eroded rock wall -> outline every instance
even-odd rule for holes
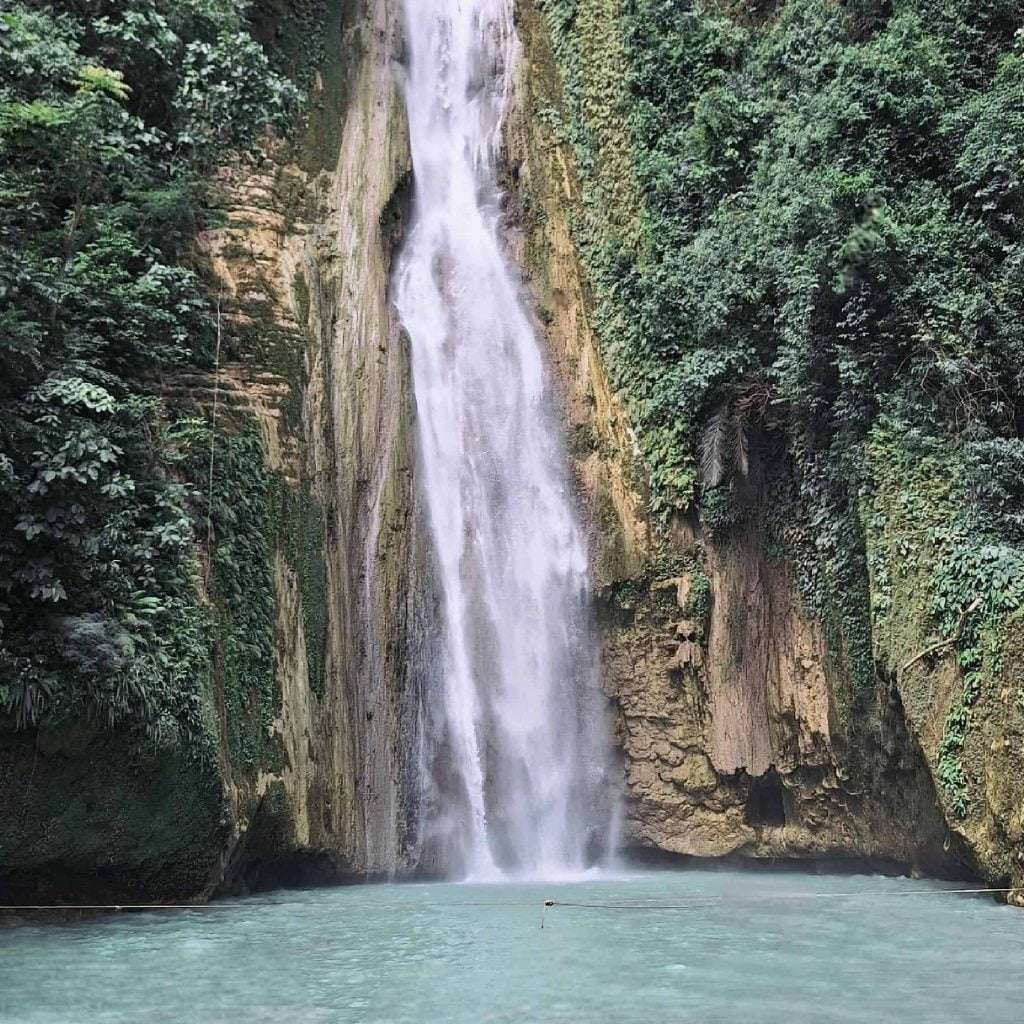
[[[268,642],[231,614],[216,587],[219,536],[200,530],[196,584],[210,624],[211,668],[200,737],[149,742],[83,725],[1,737],[0,800],[9,824],[0,830],[0,886],[8,902],[184,900],[282,883],[387,876],[408,870],[417,838],[419,692],[430,669],[434,601],[415,485],[409,352],[388,300],[391,257],[405,218],[410,161],[401,84],[400,5],[392,0],[331,0],[325,62],[317,75],[304,138],[264,140],[260,160],[230,164],[212,184],[224,217],[197,240],[219,311],[215,372],[196,371],[158,382],[166,414],[214,425],[217,438],[256,437],[261,500],[238,507],[260,510],[260,521],[241,524],[268,541],[261,578],[242,580],[233,606],[269,602],[270,656],[258,679],[238,656],[240,645]]]
[[[287,524],[276,555],[277,669],[282,701],[275,728],[284,750],[284,769],[258,780],[258,798],[281,786],[271,842],[240,843],[238,857],[243,873],[277,872],[276,859],[313,857],[318,877],[387,876],[408,869],[416,838],[419,689],[432,663],[429,636],[433,610],[426,549],[415,489],[409,351],[388,299],[391,258],[405,213],[410,157],[400,81],[401,31],[398,5],[385,0],[346,5],[340,42],[343,67],[326,78],[345,98],[336,164],[322,146],[331,126],[313,124],[304,148],[291,163],[274,162],[271,201],[255,219],[244,212],[258,175],[244,175],[232,188],[244,202],[230,207],[229,227],[207,238],[216,271],[231,291],[241,317],[257,298],[276,328],[295,326],[305,346],[302,380],[292,380],[288,396],[301,395],[301,412],[284,439],[274,440],[278,411],[257,412],[272,464],[276,457],[297,501],[311,505],[325,573],[315,615],[318,679],[311,681],[301,579],[288,551],[310,543],[312,537],[286,535],[309,528],[299,515]],[[335,110],[338,97],[322,97],[324,109]],[[262,838],[259,803],[252,824]],[[239,831],[247,827],[245,812],[238,812]]]
[[[241,764],[230,747],[224,679],[212,679],[208,711],[210,750],[200,755],[162,747],[143,750],[84,726],[6,737],[0,747],[0,802],[16,825],[17,864],[5,848],[6,882],[44,898],[185,899],[243,886],[400,873],[413,865],[417,831],[419,698],[431,675],[437,603],[415,482],[409,352],[387,298],[391,256],[405,218],[410,168],[399,82],[401,41],[395,0],[355,0],[334,6],[333,57],[318,79],[317,108],[302,146],[270,145],[263,165],[234,167],[220,181],[227,222],[201,239],[221,297],[228,340],[217,372],[166,382],[166,399],[190,405],[230,430],[255,423],[275,485],[273,553],[275,688],[265,757]],[[939,796],[934,782],[949,710],[964,688],[960,671],[950,658],[909,659],[930,643],[921,615],[896,615],[876,642],[880,673],[870,691],[852,683],[841,645],[803,605],[790,564],[770,546],[756,516],[726,542],[716,542],[684,517],[659,525],[648,514],[647,482],[624,404],[610,387],[595,327],[595,301],[574,228],[583,200],[558,64],[537,0],[517,0],[524,56],[517,102],[507,124],[511,233],[564,394],[574,468],[590,528],[604,685],[622,764],[628,843],[684,856],[865,857],[935,872],[976,871],[998,884],[1022,881],[1024,829],[1020,658],[1006,658],[1000,685],[970,734],[964,755],[979,789],[976,812],[960,819]],[[584,80],[601,156],[598,216],[623,238],[634,235],[639,208],[614,93],[624,71],[614,28],[618,0],[579,0],[575,17],[592,71]],[[629,310],[603,310],[605,333]]]
[[[942,803],[935,781],[937,749],[948,704],[938,691],[945,666],[925,666],[936,684],[924,711],[903,707],[921,688],[881,672],[870,690],[853,683],[841,644],[804,605],[792,569],[768,539],[757,514],[724,542],[705,536],[694,522],[678,516],[667,525],[649,520],[645,473],[634,447],[624,403],[610,390],[594,325],[596,301],[580,253],[579,224],[628,238],[639,209],[626,152],[626,132],[610,81],[621,63],[614,28],[618,7],[614,0],[585,0],[574,7],[571,31],[578,49],[556,57],[543,4],[521,0],[516,7],[525,52],[517,108],[508,126],[509,177],[517,198],[509,218],[523,228],[517,245],[530,273],[539,320],[545,327],[554,364],[564,384],[577,478],[589,520],[606,694],[611,699],[625,777],[627,840],[637,847],[697,856],[856,858],[947,874],[979,873],[998,885],[1020,876],[1012,863],[1020,795],[998,770],[998,757],[1011,757],[1012,740],[997,752],[1005,722],[990,729],[993,754],[986,759],[993,812],[984,828],[966,829]],[[575,164],[571,104],[588,112],[598,167],[591,167],[585,196]],[[753,445],[749,503],[763,506],[769,497]],[[560,59],[584,63],[570,99],[560,72]],[[601,334],[614,337],[614,318],[630,313],[603,303]]]

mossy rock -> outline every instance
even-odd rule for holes
[[[213,750],[160,745],[128,735],[103,732],[81,722],[34,733],[0,732],[0,805],[6,809],[0,820],[0,886],[6,901],[98,903],[179,900],[203,896],[215,881],[229,828],[223,808],[220,778]]]

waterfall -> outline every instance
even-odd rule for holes
[[[424,712],[424,857],[444,872],[473,878],[574,876],[598,859],[611,836],[606,763],[607,736],[593,639],[589,627],[586,544],[574,507],[561,423],[519,279],[502,246],[503,204],[497,176],[502,127],[519,49],[510,0],[405,0],[409,69],[407,93],[415,186],[412,224],[396,265],[392,295],[411,342],[420,468],[442,597],[443,657],[436,693],[427,694]]]

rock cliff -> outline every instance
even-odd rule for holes
[[[305,139],[294,146],[270,139],[264,163],[226,168],[218,184],[226,221],[200,238],[222,306],[224,346],[216,371],[164,382],[164,401],[194,409],[232,434],[256,430],[267,480],[265,572],[273,609],[273,686],[231,675],[231,646],[221,632],[204,712],[206,737],[195,749],[130,742],[81,725],[6,735],[0,747],[0,856],[5,894],[35,899],[180,900],[280,882],[389,876],[416,868],[420,698],[431,672],[437,607],[416,479],[408,347],[388,300],[390,260],[406,214],[410,168],[400,82],[402,49],[396,0],[332,2],[327,50]],[[609,340],[631,311],[596,295],[584,253],[594,225],[629,239],[643,216],[617,98],[624,73],[617,0],[578,0],[573,15],[575,77],[570,84],[545,2],[518,0],[517,17],[524,50],[518,94],[507,123],[508,231],[562,387],[575,475],[589,524],[604,685],[622,764],[628,843],[636,849],[701,857],[854,858],[1024,887],[1024,638],[1019,619],[995,688],[962,743],[971,805],[958,811],[939,782],[950,716],[965,692],[962,668],[932,635],[915,574],[900,561],[901,538],[894,496],[879,488],[863,509],[870,592],[850,596],[871,636],[874,665],[869,686],[855,680],[843,638],[803,600],[792,558],[778,548],[767,525],[774,465],[769,438],[753,438],[746,486],[753,515],[726,539],[715,538],[692,515],[652,516],[647,472],[624,396],[611,388],[606,367]],[[582,110],[600,156],[584,190],[572,119]]]
[[[214,623],[212,672],[203,708],[204,734],[194,742],[144,742],[81,725],[7,736],[0,750],[0,802],[7,810],[0,840],[4,895],[14,899],[113,902],[191,898],[284,882],[389,876],[408,868],[416,839],[419,688],[431,666],[430,628],[434,607],[414,479],[408,349],[387,300],[390,260],[405,214],[409,160],[400,78],[401,39],[398,6],[388,0],[328,4],[324,65],[317,73],[305,135],[289,143],[267,137],[262,160],[226,166],[214,185],[224,217],[197,240],[219,302],[217,369],[161,382],[164,408],[203,418],[227,439],[255,436],[258,503],[239,491],[232,500],[258,517],[241,528],[261,540],[261,560],[230,600],[216,589],[221,547],[202,545],[197,584]],[[260,673],[240,645],[265,643],[272,662]],[[262,600],[272,613],[250,629],[245,610]]]
[[[951,654],[911,660],[911,655],[928,648],[928,619],[909,597],[900,607],[898,638],[888,620],[869,615],[874,592],[866,596],[863,626],[872,630],[876,667],[870,687],[855,681],[843,640],[802,599],[792,563],[768,534],[771,445],[752,441],[745,502],[757,511],[725,540],[708,534],[692,516],[650,517],[647,478],[623,396],[610,390],[604,360],[627,309],[597,294],[586,270],[586,249],[599,237],[631,239],[643,210],[633,180],[622,92],[625,75],[618,0],[582,0],[567,21],[560,5],[520,0],[518,14],[525,52],[517,107],[508,127],[509,181],[517,200],[509,218],[519,226],[517,249],[530,272],[535,301],[565,393],[581,499],[589,511],[605,688],[611,702],[624,765],[628,842],[642,849],[705,857],[860,859],[942,874],[975,874],[995,885],[1020,885],[1024,877],[1020,709],[1013,705],[1015,659],[1003,665],[999,694],[969,739],[980,798],[968,814],[958,814],[937,782],[944,726],[964,682]],[[589,160],[582,186],[579,159]],[[860,593],[842,599],[859,608]]]

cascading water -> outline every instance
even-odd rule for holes
[[[438,694],[428,695],[424,716],[424,858],[437,870],[474,877],[572,877],[600,857],[611,838],[606,763],[606,733],[587,607],[587,553],[572,501],[566,457],[537,339],[501,241],[502,201],[497,172],[502,125],[519,46],[512,20],[512,0],[405,0],[409,63],[407,94],[415,182],[414,221],[395,270],[394,300],[411,340],[420,463],[443,600],[444,654]]]

